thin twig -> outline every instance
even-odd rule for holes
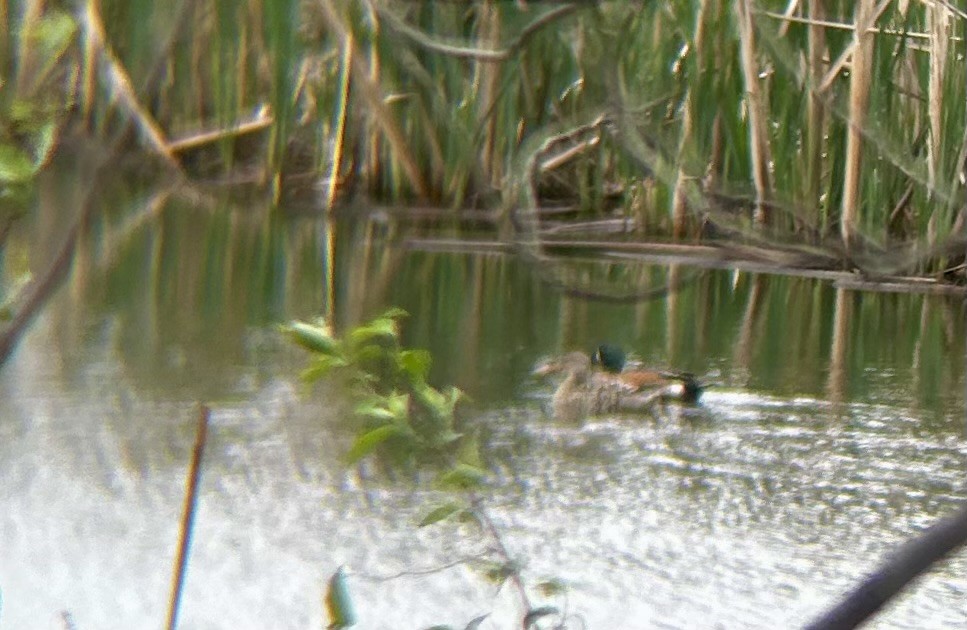
[[[380,14],[393,28],[426,49],[453,57],[472,59],[483,62],[501,62],[506,60],[519,50],[530,37],[546,25],[583,7],[577,3],[563,5],[550,10],[540,16],[523,29],[517,37],[504,48],[495,50],[487,50],[446,44],[433,40],[424,33],[410,26],[401,18],[382,6],[378,7]]]
[[[853,41],[844,49],[840,55],[830,66],[824,78],[817,89],[820,93],[826,92],[835,80],[848,61],[852,58],[865,34],[870,32],[879,17],[891,2],[891,0],[881,0],[879,4],[869,12],[864,20],[858,20],[855,28],[856,34]]]
[[[475,555],[465,557],[437,567],[423,569],[404,571],[389,575],[384,576],[353,572],[354,577],[364,580],[378,583],[394,581],[401,578],[412,577],[420,577],[430,575],[434,575],[450,569],[465,565],[475,561],[480,561],[486,559],[486,554],[482,553]]]
[[[190,550],[194,518],[197,506],[197,493],[200,477],[202,459],[207,438],[207,434],[210,412],[206,405],[200,405],[196,433],[196,437],[189,469],[185,501],[179,536],[177,559],[169,602],[169,608],[166,629],[172,630],[176,628],[188,557]]]
[[[474,511],[482,526],[492,539],[503,562],[512,567],[509,576],[518,593],[525,615],[530,611],[531,607],[522,578],[514,560],[507,549],[499,532],[487,513],[479,496],[473,495],[471,501]]]
[[[753,9],[753,13],[786,22],[850,31],[856,31],[856,25],[851,23],[831,21],[807,17],[793,16],[771,11]],[[871,28],[866,31],[878,34],[913,39],[927,40],[931,37],[929,33],[880,28]],[[963,37],[951,36],[950,41],[962,41]]]

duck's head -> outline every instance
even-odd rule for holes
[[[591,357],[593,365],[599,365],[606,371],[614,373],[619,373],[624,369],[626,361],[626,354],[621,347],[613,344],[600,344]]]
[[[540,377],[555,375],[586,375],[590,370],[591,363],[587,355],[581,352],[573,352],[562,356],[550,359],[541,363],[534,369],[533,374]]]

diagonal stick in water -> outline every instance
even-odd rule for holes
[[[210,411],[206,405],[200,405],[197,426],[196,438],[189,471],[185,502],[180,531],[177,559],[169,601],[168,619],[165,627],[169,630],[176,628],[179,609],[192,533],[194,517],[197,505],[197,493],[200,477],[201,462],[207,437],[207,433]]]

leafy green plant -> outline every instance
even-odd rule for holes
[[[479,447],[474,436],[459,433],[456,428],[455,411],[458,403],[466,397],[456,386],[438,390],[427,382],[431,358],[426,350],[405,348],[400,344],[399,321],[407,315],[402,309],[392,308],[379,316],[338,336],[324,318],[311,322],[295,321],[283,326],[282,331],[294,342],[311,353],[310,363],[302,373],[302,379],[311,384],[327,377],[344,377],[355,406],[354,415],[360,422],[356,437],[345,458],[350,465],[372,455],[379,456],[392,463],[435,467],[438,471],[434,486],[445,493],[445,499],[429,509],[419,522],[420,528],[451,520],[468,524],[493,542],[486,558],[476,557],[473,562],[485,580],[501,585],[508,583],[518,592],[521,604],[522,628],[539,628],[542,620],[553,621],[557,628],[567,616],[556,607],[531,605],[521,576],[522,564],[510,554],[481,497],[489,475],[480,463]],[[333,629],[348,627],[356,621],[344,572],[340,568],[331,578],[325,601]],[[545,597],[559,596],[567,589],[552,579],[538,584],[538,592]],[[474,618],[465,628],[477,628],[485,616]]]
[[[402,348],[399,338],[399,320],[407,315],[404,310],[394,308],[338,337],[326,321],[293,322],[283,327],[284,332],[296,343],[313,354],[310,364],[302,373],[303,381],[314,382],[337,371],[347,376],[355,403],[355,416],[361,421],[359,432],[346,457],[349,463],[356,463],[378,449],[399,463],[434,464],[451,467],[440,478],[440,484],[479,485],[486,473],[470,464],[459,464],[451,454],[458,451],[462,435],[455,430],[455,412],[457,404],[464,396],[463,391],[451,386],[440,391],[426,381],[432,360],[427,350]]]
[[[77,27],[73,18],[67,13],[54,10],[24,21],[20,25],[15,42],[21,53],[17,75],[6,80],[0,76],[0,86],[4,87],[0,101],[0,201],[13,201],[21,204],[40,169],[46,164],[53,151],[61,123],[73,102],[73,93],[64,94],[61,85],[64,81],[57,71],[62,60],[67,54],[74,40]]]

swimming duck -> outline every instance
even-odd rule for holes
[[[651,411],[662,398],[662,389],[648,392],[631,389],[613,374],[592,369],[592,362],[589,356],[581,352],[572,352],[562,357],[545,362],[534,371],[535,375],[565,374],[566,376],[553,395],[551,403],[552,415],[556,420],[566,422],[576,422],[592,416],[616,412],[634,412]]]
[[[645,389],[663,388],[662,395],[663,400],[676,400],[688,404],[698,403],[705,387],[689,372],[673,372],[637,369],[626,369],[626,355],[623,349],[613,344],[600,344],[591,357],[592,364],[599,366],[632,391],[641,391]]]

